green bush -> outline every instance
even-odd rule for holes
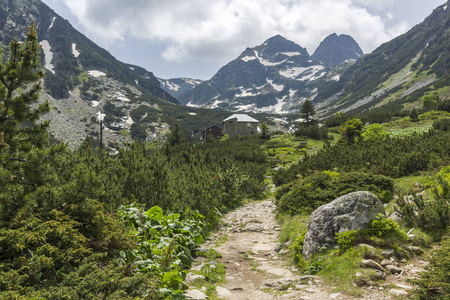
[[[304,230],[299,233],[294,243],[291,247],[294,253],[294,263],[301,268],[305,267],[306,263],[302,255],[303,249],[303,245],[305,237],[307,230]]]
[[[420,273],[420,278],[412,282],[419,287],[413,290],[412,294],[420,300],[428,300],[449,299],[450,293],[450,237],[445,237],[437,248],[434,250],[430,256],[430,264],[426,267],[427,271]]]
[[[437,156],[440,161],[446,161],[450,159],[450,131],[441,131],[431,130],[420,134],[414,134],[402,137],[388,137],[381,143],[377,141],[360,141],[353,144],[345,143],[338,143],[330,147],[324,147],[315,155],[307,156],[286,170],[282,170],[274,174],[273,179],[276,185],[284,184],[297,179],[299,175],[305,176],[318,171],[332,170],[336,168],[341,172],[364,172],[388,176],[393,178],[397,178],[410,175],[418,171],[425,171],[435,167],[434,161]]]
[[[311,125],[309,126],[302,126],[295,131],[295,136],[300,137],[305,137],[317,140],[325,140],[329,139],[328,130],[328,128],[324,126],[322,127],[317,126],[319,125]]]
[[[432,235],[435,240],[439,240],[442,235],[446,233],[450,224],[450,190],[449,183],[440,176],[438,175],[434,184],[431,190],[431,197],[427,198],[423,195],[419,195],[413,194],[409,197],[402,195],[398,198],[396,202],[398,206],[397,211],[402,217],[404,222],[408,225],[419,228]]]
[[[372,244],[372,245],[385,248],[389,247],[396,249],[399,256],[408,256],[405,249],[405,248],[401,246],[408,242],[408,236],[399,226],[396,222],[380,214],[376,218],[370,221],[366,228],[357,230],[344,231],[336,234],[336,238],[340,253],[343,253],[352,247],[362,243]]]
[[[446,118],[444,119],[440,119],[433,122],[433,129],[437,130],[446,131],[450,131],[450,119]]]
[[[380,175],[374,175],[365,173],[353,172],[348,173],[326,172],[319,172],[281,187],[276,193],[276,203],[279,211],[292,214],[297,214],[303,212],[311,212],[321,205],[328,203],[340,196],[357,191],[369,191],[377,195],[382,202],[386,202],[391,200],[393,191],[393,180],[387,177]]]

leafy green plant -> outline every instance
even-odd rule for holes
[[[158,274],[163,284],[161,288],[165,289],[165,293],[181,294],[181,291],[185,286],[183,281],[186,276],[186,269],[190,267],[193,261],[191,253],[203,240],[206,230],[206,225],[203,221],[204,217],[197,212],[193,212],[188,209],[183,213],[184,217],[181,214],[173,213],[164,214],[160,207],[155,206],[146,211],[141,211],[135,205],[131,205],[118,210],[122,220],[130,226],[130,234],[135,237],[139,247],[135,249],[121,252],[122,264],[135,263],[137,272],[152,273]]]
[[[370,221],[366,228],[362,229],[341,232],[336,234],[336,238],[339,249],[339,253],[344,253],[359,243],[366,243],[385,248],[386,247],[397,249],[397,253],[401,256],[408,256],[408,253],[401,247],[408,242],[408,236],[399,226],[396,222],[380,214],[376,218]]]
[[[313,257],[309,260],[308,260],[307,264],[302,270],[304,274],[310,275],[314,275],[318,273],[318,272],[322,270],[325,263],[326,256],[324,255],[320,255],[320,254]]]
[[[397,211],[402,216],[404,221],[409,225],[421,228],[433,236],[435,240],[439,240],[442,235],[447,231],[450,224],[450,189],[448,181],[444,180],[442,176],[438,175],[436,181],[431,189],[431,197],[427,198],[423,195],[419,195],[413,194],[408,197],[404,195],[398,198],[396,202],[398,206]]]
[[[358,230],[349,230],[347,231],[341,232],[336,234],[336,238],[338,246],[341,252],[344,252],[349,249],[354,245],[355,238],[356,238],[358,234]]]
[[[201,269],[201,274],[206,277],[205,278],[208,282],[213,283],[217,283],[224,282],[225,278],[225,273],[226,273],[225,269],[225,265],[220,263],[214,262],[209,262],[204,265]]]
[[[302,254],[303,250],[303,245],[305,237],[307,230],[305,229],[299,233],[295,241],[291,247],[294,253],[294,262],[298,267],[303,268],[307,266],[306,262],[303,258]]]

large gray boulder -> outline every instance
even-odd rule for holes
[[[304,241],[302,254],[304,259],[308,260],[312,254],[316,253],[323,248],[330,249],[338,244],[335,238],[336,234],[345,231],[366,228],[368,223],[380,213],[385,215],[385,211],[383,205],[376,196],[369,192],[363,192],[361,191],[348,194],[340,197],[328,204],[322,206],[313,212],[309,220],[307,230]]]

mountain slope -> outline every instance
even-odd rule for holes
[[[403,109],[409,107],[403,103],[418,101],[425,92],[438,89],[443,86],[449,85],[450,46],[450,11],[448,3],[435,9],[429,17],[406,33],[382,45],[371,53],[361,58],[341,76],[340,80],[327,86],[319,87],[318,96],[313,100],[320,108],[324,116],[337,111],[351,111],[360,112],[375,107],[387,109]]]
[[[348,35],[338,35],[334,33],[322,40],[319,46],[315,51],[312,57],[325,63],[331,66],[336,66],[348,60],[356,60],[363,55],[363,53],[360,47],[352,37]]]
[[[180,78],[164,79],[158,78],[160,85],[161,88],[173,96],[173,97],[178,98],[184,93],[191,90],[201,83],[203,82],[203,80],[187,78]]]
[[[223,67],[209,80],[200,84],[190,91],[184,93],[178,98],[181,104],[192,106],[198,106],[231,110],[280,113],[287,112],[298,107],[305,99],[314,97],[319,83],[323,81],[336,80],[340,74],[334,74],[330,78],[327,73],[330,69],[320,61],[311,57],[306,49],[278,35],[269,39],[259,46],[252,48],[247,48],[240,56]]]
[[[68,141],[71,145],[76,146],[88,135],[96,136],[98,129],[96,122],[97,116],[104,116],[108,128],[113,130],[105,134],[113,142],[123,141],[127,137],[117,131],[121,129],[130,130],[132,125],[139,121],[132,118],[132,110],[141,105],[160,107],[175,105],[179,104],[175,98],[161,88],[158,79],[150,72],[140,67],[127,64],[119,61],[104,49],[100,47],[73,28],[69,22],[58,15],[50,8],[39,0],[0,0],[0,41],[3,48],[7,50],[8,43],[13,39],[23,40],[28,27],[33,19],[38,27],[38,38],[42,47],[41,54],[41,63],[46,72],[44,90],[41,99],[50,101],[53,108],[51,112],[43,118],[52,120],[50,131],[56,139]],[[116,108],[106,112],[104,106],[108,103]]]

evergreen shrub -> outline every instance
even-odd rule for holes
[[[311,212],[322,205],[328,203],[341,196],[356,191],[369,191],[377,195],[382,202],[386,203],[392,199],[393,187],[393,180],[385,176],[358,172],[343,173],[331,172],[319,172],[281,187],[276,193],[276,203],[279,211],[283,213],[298,214],[304,212]]]

